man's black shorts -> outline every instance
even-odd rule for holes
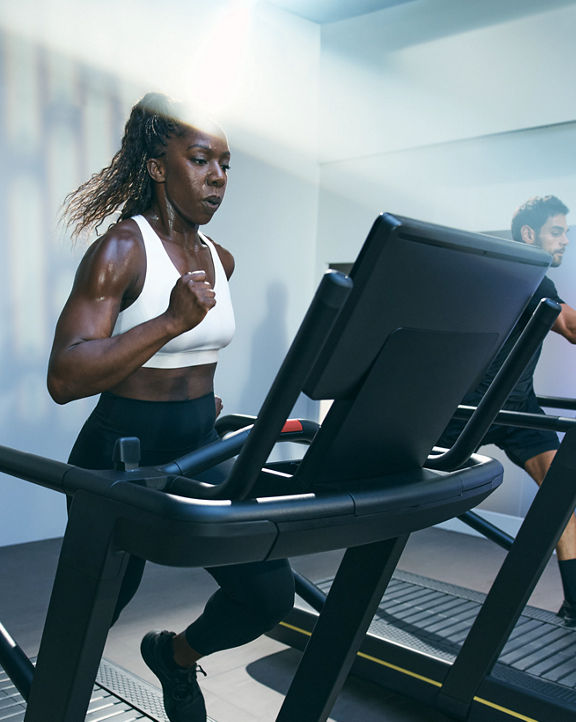
[[[553,431],[546,430],[519,428],[497,425],[492,425],[483,440],[481,445],[494,444],[504,451],[509,459],[523,469],[526,461],[544,452],[558,449],[560,444],[557,434]],[[466,422],[456,421],[451,421],[448,425],[437,445],[446,448],[450,448],[458,437]],[[508,403],[504,408],[516,411],[545,414],[537,402],[535,396],[529,395],[526,400],[520,403]]]

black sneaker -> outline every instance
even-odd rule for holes
[[[562,618],[565,626],[572,627],[576,627],[576,604],[564,600],[558,612],[557,611],[557,616]]]
[[[173,661],[172,644],[174,633],[166,631],[160,632],[148,632],[141,641],[141,653],[145,662],[158,678],[162,686],[165,710],[170,722],[206,722],[206,712],[204,699],[196,678],[197,672],[206,673],[199,665],[189,668],[180,667]]]

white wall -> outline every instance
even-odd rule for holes
[[[320,36],[318,26],[273,8],[223,0],[166,0],[161,4],[131,0],[122,3],[62,0],[25,0],[0,5],[0,155],[2,159],[0,300],[2,349],[0,364],[0,443],[64,461],[80,426],[94,402],[89,400],[58,407],[50,400],[45,388],[46,365],[55,321],[68,292],[82,248],[74,248],[56,229],[57,210],[66,193],[108,162],[116,149],[130,108],[146,90],[160,90],[181,98],[201,98],[227,129],[232,150],[232,167],[226,201],[206,232],[232,251],[238,265],[232,284],[238,331],[234,343],[222,353],[216,390],[224,399],[226,412],[256,412],[313,293],[318,178],[317,155],[317,95]],[[62,535],[66,519],[61,495],[0,475],[0,546]]]
[[[549,0],[511,0],[462,3],[458,0],[417,0],[375,13],[324,26],[322,34],[322,76],[321,91],[324,111],[321,161],[332,161],[375,154],[563,121],[574,116],[576,99],[566,86],[571,62],[570,51],[575,25],[572,2]]]
[[[463,3],[456,0],[418,0],[389,10],[324,27],[322,37],[321,176],[317,268],[324,268],[328,262],[352,261],[377,213],[386,211],[472,230],[507,229],[515,207],[533,195],[556,194],[576,213],[576,95],[571,91],[576,64],[570,43],[576,29],[576,4],[547,2]],[[576,351],[561,338],[548,338],[535,379],[537,392],[576,397]],[[517,517],[525,513],[536,489],[528,477],[491,446],[486,450],[505,460],[506,483],[482,505],[487,509]],[[569,249],[562,267],[550,273],[565,301],[575,305],[576,248]]]

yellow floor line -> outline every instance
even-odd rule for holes
[[[442,683],[427,677],[420,675],[402,667],[393,664],[359,651],[356,655],[367,660],[394,670],[440,688]],[[524,722],[538,722],[538,720],[521,714],[482,698],[475,696],[474,701],[502,712]],[[312,632],[281,621],[280,625],[309,637],[310,637]]]
[[[511,716],[524,722],[538,722],[538,720],[521,714],[509,709],[496,704],[487,700],[478,697],[474,697],[474,701],[479,703],[495,709]]]

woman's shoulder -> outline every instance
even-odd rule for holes
[[[79,266],[78,273],[81,277],[89,276],[106,285],[110,283],[132,283],[145,273],[146,263],[146,256],[142,236],[136,222],[131,219],[126,219],[112,225],[89,246]]]
[[[235,261],[232,253],[225,248],[220,244],[215,241],[210,237],[206,236],[215,248],[223,267],[226,275],[229,280],[234,270],[235,266]]]
[[[141,256],[144,250],[143,239],[138,224],[132,219],[125,219],[113,224],[100,236],[91,244],[86,253],[87,257],[99,258],[104,261],[134,258]]]

